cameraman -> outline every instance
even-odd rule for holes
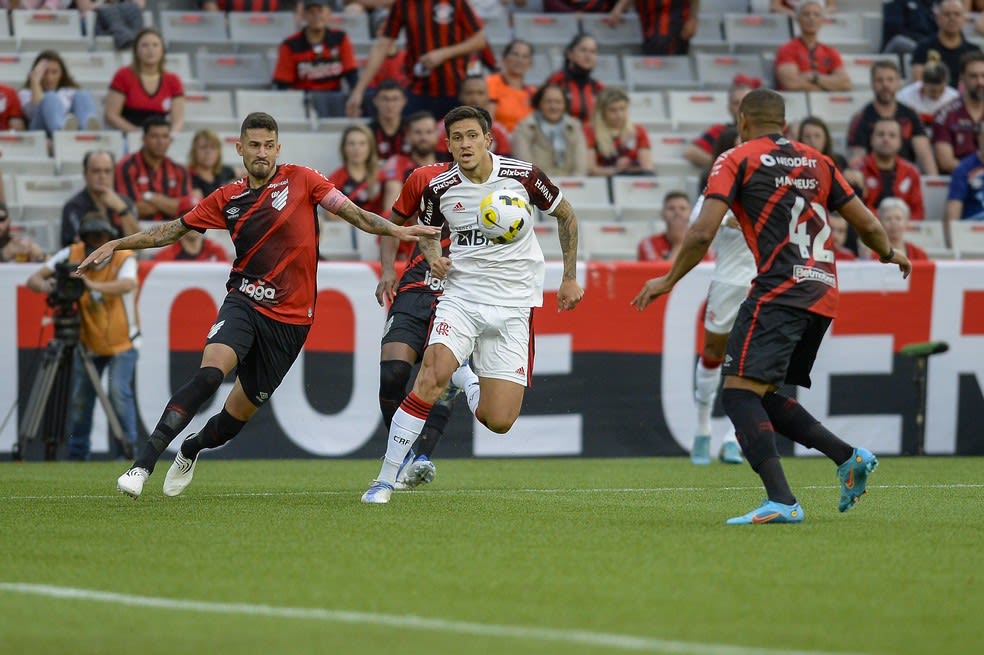
[[[118,251],[84,278],[69,278],[60,282],[55,270],[60,263],[79,262],[114,236],[116,230],[99,211],[93,211],[82,217],[79,228],[80,241],[59,251],[28,279],[27,286],[34,291],[51,295],[59,284],[83,284],[85,288],[77,304],[81,321],[79,343],[75,353],[72,371],[71,433],[69,439],[69,460],[85,460],[90,458],[90,437],[95,394],[81,360],[81,348],[88,350],[99,373],[109,366],[109,398],[122,427],[124,437],[135,446],[137,435],[137,418],[133,384],[138,353],[134,342],[140,334],[135,313],[135,292],[137,288],[137,262],[132,250]],[[122,454],[122,450],[112,439],[111,452]]]

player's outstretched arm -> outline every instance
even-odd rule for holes
[[[112,240],[97,249],[81,262],[76,271],[76,275],[84,275],[90,267],[97,265],[109,257],[117,250],[136,250],[160,247],[172,244],[189,231],[180,219],[175,219],[119,239]]]
[[[640,312],[658,297],[670,292],[676,283],[703,259],[728,209],[728,205],[718,198],[705,198],[699,215],[687,232],[680,249],[667,275],[649,280],[631,302]]]
[[[564,311],[574,309],[583,298],[584,292],[576,280],[576,268],[578,244],[578,225],[574,209],[567,199],[563,198],[552,214],[558,221],[558,235],[561,247],[563,260],[563,275],[561,285],[558,291],[558,311]]]
[[[904,279],[910,275],[912,268],[911,263],[904,252],[899,252],[892,247],[888,237],[882,225],[866,206],[855,196],[837,211],[854,227],[863,243],[878,254],[882,263],[892,263],[898,265]]]
[[[421,238],[434,240],[440,238],[440,228],[420,225],[399,226],[383,217],[358,207],[350,200],[346,199],[338,208],[325,207],[359,229],[374,234],[392,236],[404,241],[420,241]]]

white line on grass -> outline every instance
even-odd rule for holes
[[[725,487],[652,487],[630,488],[520,488],[474,489],[437,489],[429,488],[422,493],[441,495],[490,495],[513,494],[561,494],[576,493],[583,494],[610,493],[683,493],[725,491],[750,491],[761,490],[761,486],[729,486]],[[313,491],[229,492],[195,494],[200,498],[275,497],[306,496],[338,496],[359,495],[362,491],[344,490]],[[952,484],[905,484],[869,485],[869,489],[886,490],[917,489],[984,489],[984,483],[954,483]],[[118,494],[64,495],[34,495],[0,496],[2,501],[31,500],[89,500],[118,498],[122,496]],[[836,488],[836,482],[829,485],[803,485],[796,488],[820,490]]]
[[[317,608],[301,608],[239,603],[225,603],[140,596],[95,590],[41,584],[0,582],[0,591],[55,598],[109,603],[134,607],[147,607],[169,610],[313,620],[351,624],[361,624],[422,630],[487,637],[496,637],[603,647],[632,651],[696,655],[833,655],[825,651],[800,651],[693,642],[686,642],[619,634],[468,622],[428,618],[411,615],[395,615]],[[836,655],[860,655],[853,653],[839,653]]]

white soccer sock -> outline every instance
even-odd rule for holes
[[[400,467],[407,454],[418,437],[424,426],[425,420],[411,415],[401,407],[397,411],[392,420],[388,437],[387,448],[385,453],[378,480],[394,484]]]
[[[695,398],[697,405],[697,434],[704,435],[711,435],[711,415],[721,376],[720,365],[710,368],[705,368],[702,358],[697,361],[695,376]]]
[[[470,411],[474,414],[477,410],[480,398],[480,382],[478,377],[471,368],[467,361],[452,374],[452,383],[462,389],[467,401]]]

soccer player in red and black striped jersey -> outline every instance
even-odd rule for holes
[[[632,302],[640,311],[658,297],[670,292],[677,281],[700,262],[730,206],[757,263],[758,273],[730,334],[722,371],[725,377],[722,400],[748,462],[761,478],[769,498],[761,507],[729,520],[728,524],[799,523],[804,515],[786,480],[774,439],[779,433],[809,448],[819,450],[837,464],[841,483],[840,512],[850,509],[865,492],[868,476],[878,461],[868,449],[852,447],[827,430],[794,399],[776,393],[782,383],[809,387],[812,366],[822,339],[837,310],[838,292],[833,240],[827,212],[837,211],[852,224],[865,244],[880,256],[880,262],[896,264],[907,278],[912,266],[905,254],[894,249],[881,225],[855,194],[831,160],[809,146],[784,139],[785,109],[781,94],[760,88],[747,94],[739,107],[738,126],[743,143],[721,155],[713,166],[704,195],[705,202],[668,274],[648,281]]]
[[[356,206],[318,171],[294,164],[276,164],[280,148],[277,122],[266,113],[251,113],[243,121],[238,149],[248,176],[219,188],[184,216],[151,229],[109,242],[92,253],[79,265],[79,274],[99,265],[116,250],[153,248],[172,244],[189,230],[228,229],[237,253],[227,285],[228,293],[207,338],[199,372],[171,397],[158,424],[141,449],[133,465],[117,482],[120,491],[137,499],[162,452],[189,423],[199,409],[216,391],[227,374],[236,367],[237,379],[220,412],[212,417],[200,432],[186,438],[165,480],[164,493],[171,496],[180,494],[191,481],[199,451],[217,447],[235,437],[260,406],[269,399],[300,352],[313,320],[317,288],[318,205],[365,231],[407,240],[438,237],[440,228],[418,226],[402,227]]]
[[[648,55],[687,55],[689,48],[689,41],[696,33],[699,10],[699,0],[619,0],[611,10],[610,17],[617,21],[622,20],[622,15],[629,5],[634,3],[643,34],[642,53]]]
[[[458,85],[465,78],[469,54],[483,50],[486,43],[482,23],[466,0],[394,0],[382,36],[377,37],[346,105],[347,114],[353,118],[361,115],[363,94],[382,63],[390,46],[399,36],[400,30],[405,30],[407,75],[411,80],[407,113],[428,110],[438,119],[457,105]]]

